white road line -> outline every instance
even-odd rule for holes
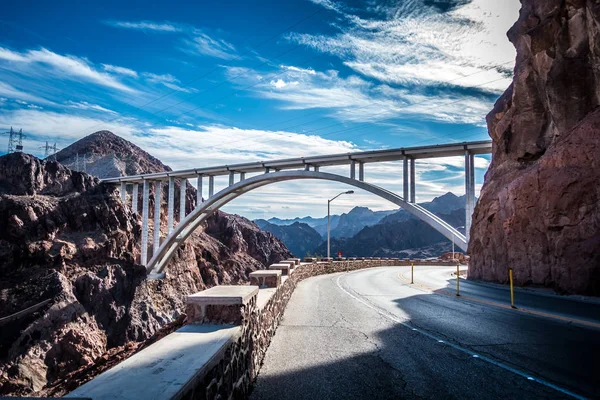
[[[415,328],[404,321],[389,313],[354,295],[345,289],[340,283],[340,278],[345,275],[353,274],[361,271],[356,271],[337,276],[336,285],[346,294],[357,301],[372,309],[382,316],[388,319],[423,335],[438,342],[443,343],[457,350],[467,354],[473,357],[491,364],[520,376],[528,380],[537,382],[547,387],[577,399],[586,400],[587,398],[551,383],[542,379],[533,377],[529,374],[497,361],[485,356],[477,354],[467,349],[452,343],[444,342],[442,339],[422,330]]]

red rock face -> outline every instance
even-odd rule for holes
[[[489,132],[493,142],[493,159],[474,213],[469,246],[470,259],[469,278],[500,282],[508,281],[508,268],[513,267],[516,285],[541,285],[555,288],[558,292],[600,295],[600,111],[596,110],[600,102],[600,5],[593,1],[523,0],[520,18],[509,32],[509,38],[518,50],[513,84],[498,101],[487,119]]]

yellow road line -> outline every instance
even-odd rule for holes
[[[592,327],[600,329],[600,323],[596,323],[580,319],[565,317],[560,315],[538,311],[536,311],[520,307],[515,309],[510,306],[510,304],[504,304],[463,295],[461,294],[459,298],[456,294],[443,289],[434,289],[422,284],[416,283],[411,284],[409,280],[404,277],[402,273],[398,273],[398,278],[410,286],[416,286],[426,291],[454,297],[458,300],[467,300],[505,309],[519,312],[527,314],[535,315],[558,320]]]

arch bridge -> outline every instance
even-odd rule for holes
[[[492,149],[492,141],[479,141],[441,145],[371,151],[297,158],[203,168],[111,178],[102,180],[107,183],[119,184],[121,198],[124,203],[128,202],[127,189],[131,186],[132,212],[138,213],[139,186],[142,185],[142,219],[141,262],[152,276],[162,274],[177,249],[192,233],[196,228],[214,212],[234,199],[255,189],[278,182],[306,179],[317,179],[344,183],[377,195],[397,205],[428,224],[449,239],[454,241],[460,249],[467,251],[468,238],[475,201],[474,156],[478,154],[490,154]],[[464,156],[465,160],[466,216],[466,235],[416,203],[415,160],[419,159]],[[403,196],[366,182],[364,178],[365,164],[387,161],[403,161]],[[165,182],[167,186],[168,235],[161,241],[160,228],[161,202],[155,202],[153,222],[154,226],[153,253],[149,260],[149,204],[150,186],[154,184],[155,196],[160,199]],[[195,209],[186,217],[186,183],[188,179],[197,179],[198,195]],[[350,165],[349,176],[345,176],[318,171],[321,166]],[[175,206],[174,197],[176,180],[180,180],[179,224],[174,223]],[[229,185],[214,194],[214,177],[229,175]],[[203,178],[208,178],[208,199],[202,199]],[[258,175],[246,178],[246,173],[258,173]],[[236,183],[236,174],[239,179]]]

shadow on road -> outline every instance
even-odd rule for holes
[[[463,399],[504,398],[571,398],[565,394],[451,347],[449,343],[493,359],[511,368],[517,369],[582,395],[592,397],[600,394],[600,383],[597,378],[597,358],[600,353],[600,338],[595,331],[556,322],[517,314],[487,306],[472,304],[439,294],[420,294],[390,300],[392,314],[403,316],[402,323],[394,322],[361,305],[354,314],[335,316],[338,322],[328,325],[286,325],[286,320],[278,330],[269,350],[277,353],[277,360],[268,354],[250,399],[391,399],[414,398]],[[448,291],[452,285],[453,279],[448,281]],[[371,318],[373,323],[364,323]]]

